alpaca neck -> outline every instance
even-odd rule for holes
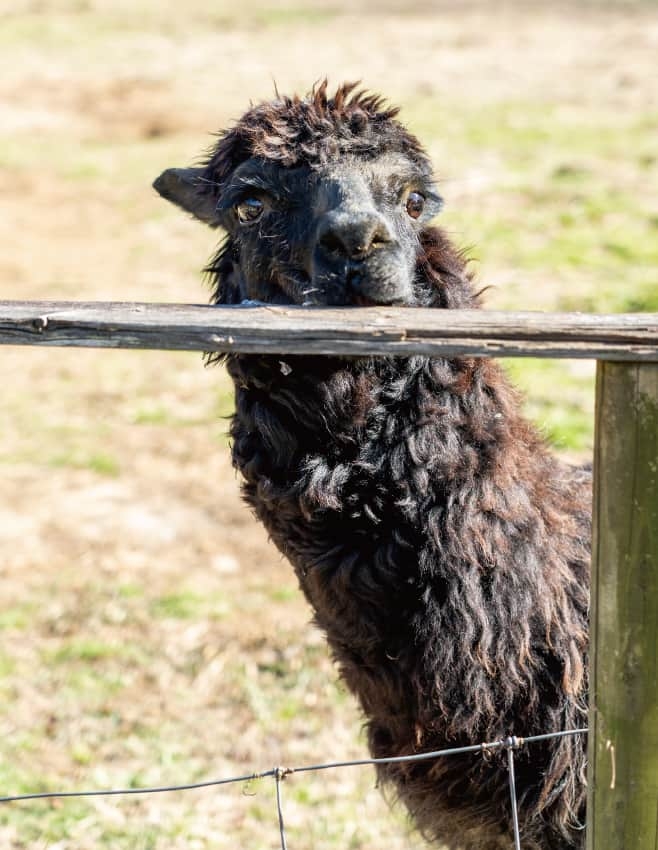
[[[509,465],[513,465],[514,453],[525,449],[540,450],[540,440],[518,414],[516,398],[498,367],[489,361],[432,359],[425,357],[403,358],[365,358],[353,361],[323,357],[289,357],[284,359],[248,355],[229,358],[228,368],[236,387],[236,415],[232,429],[235,463],[248,478],[255,452],[261,466],[255,475],[274,475],[277,481],[292,482],[314,455],[331,465],[349,463],[378,465],[383,459],[381,452],[406,456],[405,472],[428,468],[450,477],[482,473],[482,467],[492,461],[492,454],[504,447]]]

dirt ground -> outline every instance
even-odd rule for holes
[[[149,187],[164,167],[189,164],[248,103],[280,91],[305,90],[317,79],[361,79],[404,107],[402,115],[426,142],[443,180],[447,226],[460,244],[473,245],[482,284],[494,284],[488,305],[532,309],[599,304],[615,310],[648,296],[658,220],[649,210],[656,173],[658,15],[654,4],[465,2],[253,4],[238,13],[229,3],[86,0],[4,0],[0,16],[0,298],[206,302],[200,271],[217,237],[166,206]],[[6,793],[192,781],[288,764],[356,757],[364,753],[358,712],[342,689],[290,572],[240,500],[225,433],[231,392],[222,370],[204,369],[196,354],[7,348],[1,352],[0,457],[0,790]],[[272,787],[261,782],[234,791],[0,807],[0,845],[11,850],[278,846]],[[292,781],[284,787],[290,845],[298,848],[422,846],[376,792],[372,773],[361,770]],[[542,418],[547,407],[572,405],[573,415],[563,427],[564,450],[586,456],[591,405],[591,364],[570,364],[558,373],[542,363],[525,376],[530,412]]]

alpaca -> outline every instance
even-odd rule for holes
[[[498,363],[480,358],[290,356],[229,354],[222,357],[235,384],[236,410],[231,426],[233,462],[243,477],[243,495],[295,572],[345,681],[363,708],[372,757],[394,756],[585,726],[587,705],[588,584],[591,512],[590,475],[557,460],[519,410],[519,400]],[[345,83],[330,97],[325,81],[304,97],[282,97],[254,106],[220,138],[199,168],[167,169],[153,184],[160,194],[227,236],[207,268],[217,304],[392,305],[471,308],[479,303],[463,256],[431,222],[442,206],[426,153],[382,99]],[[406,806],[415,824],[429,840],[452,850],[500,850],[511,846],[511,813],[505,752],[379,766],[378,777]],[[584,847],[585,741],[582,735],[528,744],[515,756],[521,837],[524,850],[571,850]]]

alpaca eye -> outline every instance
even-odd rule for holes
[[[418,192],[411,192],[408,196],[406,202],[406,210],[409,216],[413,219],[418,219],[423,211],[425,203],[425,197]]]
[[[241,223],[252,223],[258,220],[264,211],[264,204],[260,199],[253,197],[249,197],[237,204],[235,208],[238,219]]]

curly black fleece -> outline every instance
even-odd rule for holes
[[[529,735],[584,725],[590,481],[587,474],[559,465],[516,411],[516,400],[496,365],[482,361],[450,361],[422,358],[343,363],[325,359],[287,358],[292,371],[284,377],[276,360],[243,356],[230,358],[229,370],[237,385],[237,412],[232,425],[234,462],[245,478],[244,495],[294,568],[349,687],[359,698],[368,720],[370,751],[378,757],[497,739],[511,733]],[[381,778],[392,781],[422,830],[451,848],[496,848],[509,827],[507,773],[503,760],[467,757],[382,768]],[[585,742],[579,737],[529,747],[516,758],[524,847],[571,848],[582,847]]]
[[[244,477],[243,495],[295,570],[345,680],[364,708],[371,754],[383,757],[584,726],[586,721],[590,498],[590,474],[557,461],[519,411],[519,401],[498,364],[482,359],[286,357],[283,371],[279,357],[231,354],[226,362],[236,388],[236,412],[231,425],[234,464]],[[307,100],[285,99],[252,109],[219,143],[207,163],[209,181],[220,187],[237,163],[254,154],[289,168],[301,135],[299,159],[322,155],[310,145],[350,148],[350,133],[395,145],[422,160],[422,150],[376,99],[352,96],[347,86],[330,100],[323,86]],[[425,835],[452,850],[500,850],[511,847],[507,768],[502,755],[458,757],[381,767],[379,777],[393,788]],[[580,735],[525,747],[516,758],[522,841],[525,850],[573,850],[584,846],[586,740]],[[427,226],[420,235],[416,274],[424,302],[440,308],[475,306],[476,299],[462,259],[441,231]],[[218,301],[236,301],[231,288],[239,255],[230,239],[210,267]]]

